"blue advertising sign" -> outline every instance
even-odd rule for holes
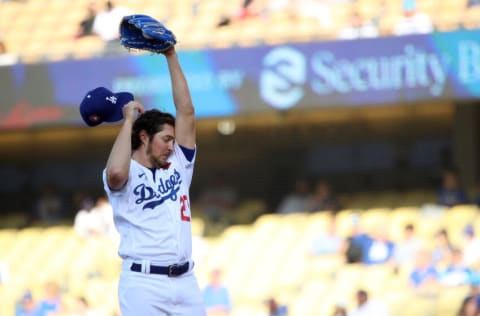
[[[395,37],[293,44],[276,46],[265,46],[198,51],[179,51],[179,57],[190,86],[198,117],[230,116],[243,113],[326,107],[405,104],[431,100],[468,100],[480,98],[480,30]],[[148,108],[156,108],[174,112],[167,66],[162,55],[131,55],[127,54],[122,56],[26,65],[20,64],[0,68],[0,82],[4,90],[0,93],[0,128],[18,128],[58,124],[69,125],[82,124],[78,111],[78,105],[86,92],[101,85],[115,91],[129,91]]]

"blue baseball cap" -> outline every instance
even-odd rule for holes
[[[114,93],[104,87],[98,87],[88,92],[85,96],[80,105],[80,113],[85,123],[90,126],[95,126],[100,124],[103,122],[116,122],[123,119],[123,114],[122,110],[123,106],[134,99],[134,96],[128,92],[122,92]]]

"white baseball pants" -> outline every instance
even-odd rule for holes
[[[191,270],[180,276],[176,277],[169,277],[166,275],[148,274],[130,271],[125,265],[121,272],[118,290],[119,302],[122,316],[206,316],[202,293],[199,288],[195,275]]]

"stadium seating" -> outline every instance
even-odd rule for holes
[[[213,269],[221,269],[224,273],[224,281],[233,297],[234,309],[231,315],[261,315],[266,309],[265,300],[273,296],[288,306],[292,316],[328,315],[336,302],[345,302],[350,309],[355,306],[354,293],[359,288],[365,288],[373,298],[382,300],[388,305],[393,316],[414,315],[426,315],[449,316],[454,313],[469,290],[469,286],[440,289],[435,297],[418,296],[408,285],[408,271],[401,271],[396,275],[389,265],[365,266],[361,264],[344,265],[341,255],[309,255],[309,248],[316,235],[328,228],[332,217],[329,212],[310,214],[302,213],[287,215],[266,214],[261,216],[251,224],[230,226],[221,234],[215,237],[203,238],[206,245],[204,256],[195,263],[200,286],[205,286]],[[50,279],[60,284],[67,306],[74,304],[75,297],[83,295],[106,316],[118,310],[116,290],[120,268],[120,261],[116,253],[117,245],[107,238],[83,239],[76,235],[72,227],[59,226],[0,230],[0,261],[8,267],[10,277],[5,284],[0,284],[0,314],[9,315],[25,289],[31,289],[37,297],[42,296],[42,285]],[[405,223],[412,223],[420,228],[419,232],[427,239],[432,238],[430,234],[440,227],[452,228],[452,235],[459,234],[459,228],[466,223],[474,223],[478,227],[478,207],[469,205],[461,205],[444,211],[438,214],[437,220],[426,220],[418,207],[379,208],[339,211],[336,223],[346,227],[339,233],[346,237],[349,233],[348,227],[353,217],[373,228],[379,223],[388,224],[394,240],[400,239]],[[194,218],[194,235],[199,238],[203,233],[203,219]]]
[[[241,7],[241,1],[231,1],[213,0],[208,2],[189,0],[174,1],[142,0],[117,0],[114,4],[126,6],[135,12],[149,14],[166,23],[177,33],[180,49],[200,49],[210,47],[254,46],[261,43],[272,44],[318,40],[335,39],[340,30],[348,24],[349,13],[356,9],[364,18],[379,22],[380,35],[391,35],[396,22],[401,15],[401,1],[360,0],[353,2],[342,2],[331,4],[331,27],[321,26],[318,18],[299,14],[293,14],[289,11],[270,11],[265,7],[261,15],[233,22],[228,26],[219,28],[215,26],[221,17],[233,13]],[[102,41],[94,37],[75,38],[79,23],[86,14],[88,0],[67,1],[55,0],[51,1],[35,0],[26,1],[5,1],[1,3],[0,18],[0,29],[9,53],[20,55],[22,62],[37,62],[43,60],[60,60],[66,58],[88,58],[102,53],[104,47]],[[449,1],[417,0],[417,6],[419,11],[430,15],[438,31],[449,31],[457,29],[461,24],[469,29],[480,27],[480,7],[466,8],[466,1],[448,0]]]

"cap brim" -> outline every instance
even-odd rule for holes
[[[105,118],[104,119],[105,122],[117,122],[123,119],[123,106],[129,102],[134,100],[134,95],[128,92],[117,92],[119,93],[114,93],[117,98],[117,102],[115,110],[111,115]]]

